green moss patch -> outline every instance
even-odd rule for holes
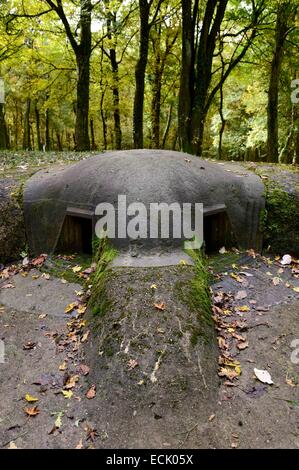
[[[266,192],[266,204],[264,212],[262,215],[262,225],[264,236],[264,244],[265,248],[272,252],[279,253],[279,254],[289,252],[298,255],[299,253],[299,196],[297,197],[293,194],[287,193],[279,184],[272,182],[265,182]]]

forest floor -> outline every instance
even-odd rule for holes
[[[1,416],[0,421],[0,448],[76,448],[113,447],[113,439],[100,416],[90,412],[91,407],[95,409],[102,396],[94,390],[90,377],[92,365],[85,362],[84,349],[89,340],[84,321],[85,301],[82,282],[88,275],[88,259],[59,258],[47,260],[39,259],[23,268],[9,267],[2,271],[0,287],[0,323],[1,339],[5,345],[5,363],[0,365]],[[246,254],[226,253],[209,259],[214,275],[212,286],[214,297],[214,309],[220,356],[227,355],[233,358],[234,364],[223,368],[227,377],[219,378],[218,398],[209,407],[209,417],[203,422],[190,416],[181,419],[182,433],[160,442],[160,447],[203,448],[299,448],[299,365],[291,362],[292,341],[299,338],[299,267],[297,263],[283,267],[277,259],[262,257],[253,253]],[[253,368],[268,370],[274,383],[270,385],[257,381]],[[139,285],[134,284],[134,302],[142,304],[143,289],[141,280]],[[153,430],[163,425],[163,418],[157,421],[153,419]],[[164,288],[157,279],[157,287]],[[156,272],[157,276],[162,267],[157,267]]]
[[[89,410],[102,398],[94,389],[90,373],[91,364],[85,363],[84,350],[89,338],[84,319],[86,300],[82,283],[88,274],[89,259],[67,257],[38,261],[33,265],[0,267],[0,348],[5,345],[5,362],[0,364],[0,448],[75,448],[112,447],[113,441],[99,415],[96,420]],[[291,361],[299,358],[292,346],[292,341],[299,338],[299,263],[282,266],[278,259],[245,254],[226,253],[209,259],[215,277],[213,282],[215,325],[218,336],[220,363],[226,355],[233,359],[232,365],[220,364],[222,371],[215,403],[209,404],[210,415],[204,422],[191,417],[186,421],[182,420],[182,434],[160,443],[160,447],[203,448],[299,448],[299,365]],[[71,153],[58,154],[28,153],[0,153],[0,186],[8,181],[21,182],[40,169],[53,164],[73,163],[91,155]],[[272,178],[277,174],[280,182],[292,187],[297,182],[290,175],[295,173],[293,167],[277,167],[246,163],[246,167]],[[274,383],[270,385],[257,381],[253,368],[269,371]],[[136,303],[143,295],[141,281],[134,286]],[[154,422],[156,427],[163,419]],[[157,273],[163,268],[157,267]]]

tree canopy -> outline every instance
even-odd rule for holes
[[[298,133],[298,106],[296,102],[298,42],[298,6],[296,0],[183,0],[179,1],[143,0],[43,0],[38,2],[31,0],[8,0],[0,2],[0,75],[4,80],[6,103],[0,105],[0,147],[13,149],[64,150],[95,150],[137,148],[164,148],[182,150],[198,155],[229,159],[297,163],[299,142]]]

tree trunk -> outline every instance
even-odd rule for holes
[[[162,145],[162,149],[165,149],[166,143],[170,129],[172,120],[173,106],[173,104],[171,104],[169,109],[167,122],[164,133],[163,138]]]
[[[278,126],[278,99],[280,74],[284,50],[284,46],[288,31],[288,16],[289,12],[288,10],[289,2],[284,2],[278,6],[276,23],[275,46],[273,58],[271,63],[270,78],[268,93],[267,120],[267,161],[277,163],[279,159]]]
[[[205,122],[207,113],[207,98],[212,76],[212,68],[217,36],[218,36],[227,6],[228,0],[221,0],[221,3],[214,0],[208,0],[205,11],[196,58],[196,66],[195,93],[192,119],[193,151],[195,154],[200,156],[202,152],[204,133]]]
[[[45,149],[46,151],[50,151],[51,149],[50,128],[50,111],[47,107],[45,115]]]
[[[4,109],[4,104],[0,103],[0,149],[7,149],[8,147],[8,143],[6,126],[3,107]]]
[[[160,123],[161,103],[161,99],[162,77],[162,72],[158,64],[155,69],[155,73],[153,85],[152,90],[152,107],[151,111],[152,119],[152,144],[153,148],[160,149]]]
[[[112,45],[109,51],[109,58],[111,66],[112,72],[112,83],[113,105],[114,129],[114,135],[115,147],[117,150],[121,150],[122,142],[121,119],[120,116],[120,108],[119,85],[119,65],[117,60],[116,45],[116,14],[110,11],[108,14],[107,24],[108,38]]]
[[[149,36],[150,30],[149,19],[150,7],[151,3],[148,3],[147,0],[139,0],[140,28],[139,55],[135,70],[135,90],[133,116],[133,140],[134,148],[143,148],[143,121],[144,101],[145,79],[145,75],[148,58],[149,42]]]
[[[180,149],[185,152],[192,153],[192,129],[191,125],[192,117],[192,106],[194,94],[194,40],[195,24],[192,15],[192,0],[182,0],[182,58],[180,84],[178,116],[178,136]],[[198,8],[198,1],[196,1],[197,5],[194,6]]]
[[[23,144],[23,150],[32,150],[31,141],[30,119],[31,102],[31,98],[27,98],[26,102],[26,106],[24,116],[24,125]]]
[[[38,109],[37,104],[35,104],[35,108],[36,126],[37,144],[39,152],[40,150],[41,152],[43,148],[41,139],[40,124],[40,114]]]
[[[75,130],[76,142],[76,151],[86,151],[90,150],[89,127],[89,95],[90,73],[90,57],[81,52],[77,54],[77,69],[78,73],[77,86],[76,118]]]
[[[95,141],[94,124],[94,123],[93,119],[90,119],[90,126],[91,142],[91,150],[94,151],[97,149]]]

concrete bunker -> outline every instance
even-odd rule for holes
[[[32,253],[67,251],[90,253],[97,220],[95,213],[97,205],[101,203],[109,203],[115,206],[119,195],[126,195],[128,203],[142,202],[147,208],[152,202],[171,204],[198,203],[204,204],[204,235],[207,251],[217,250],[222,246],[237,246],[244,249],[253,248],[260,251],[262,244],[262,237],[260,231],[260,215],[264,205],[264,187],[259,177],[234,164],[226,164],[207,161],[180,152],[153,150],[132,150],[128,151],[109,152],[90,158],[70,166],[58,167],[39,172],[27,182],[24,193],[25,222],[29,246]],[[137,244],[142,252],[154,247],[171,249],[176,246],[182,246],[182,239],[172,239],[167,240],[155,239],[138,240]],[[113,240],[119,249],[126,249],[133,243],[129,237]]]

